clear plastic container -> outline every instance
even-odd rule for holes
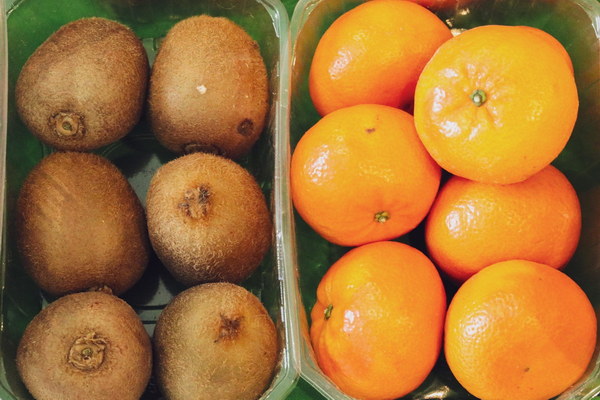
[[[514,25],[528,25],[540,28],[555,36],[565,47],[573,60],[580,101],[579,116],[572,138],[554,164],[565,173],[577,189],[583,208],[583,224],[582,237],[577,253],[565,271],[583,287],[596,308],[600,309],[600,195],[600,4],[595,0],[458,0],[458,4],[432,10],[452,28],[462,29],[489,24]],[[310,310],[315,302],[316,288],[325,270],[349,249],[330,244],[316,234],[302,219],[295,215],[289,197],[289,186],[286,182],[281,189],[289,199],[281,204],[290,232],[282,232],[290,237],[285,250],[293,260],[298,276],[299,313],[302,317],[299,334],[301,338],[301,376],[327,398],[337,400],[348,399],[319,369],[311,347],[308,332]],[[299,0],[291,20],[292,60],[291,70],[289,143],[291,152],[305,131],[320,119],[311,101],[308,90],[308,74],[312,57],[320,37],[337,17],[363,2],[359,0]],[[431,374],[419,388],[404,398],[408,399],[473,399],[456,381],[444,361],[440,359]],[[561,395],[559,399],[591,399],[600,392],[600,360],[597,350],[588,372],[581,381]],[[415,234],[402,239],[423,249],[418,227]],[[283,158],[291,157],[289,152]]]
[[[261,399],[282,399],[291,391],[298,377],[298,348],[297,329],[292,329],[293,321],[297,321],[294,292],[284,286],[293,286],[294,278],[283,265],[282,216],[277,210],[278,194],[273,189],[283,177],[281,163],[276,160],[282,127],[286,126],[289,45],[288,34],[289,27],[287,13],[279,0],[16,0],[0,0],[0,108],[2,115],[0,122],[0,199],[4,207],[2,230],[0,316],[0,400],[31,399],[18,376],[15,365],[15,354],[20,337],[27,324],[51,299],[46,298],[22,270],[15,248],[12,223],[16,199],[21,184],[32,167],[51,151],[30,134],[19,119],[14,106],[14,86],[22,66],[35,49],[50,35],[65,23],[84,17],[103,17],[118,21],[131,27],[142,40],[152,63],[161,39],[176,22],[190,16],[202,14],[227,17],[242,26],[258,43],[269,73],[271,93],[270,117],[261,137],[250,154],[240,161],[257,179],[264,192],[272,212],[275,228],[273,246],[260,267],[243,285],[261,299],[277,326],[282,346],[280,361],[272,383]],[[111,160],[125,174],[144,204],[150,179],[157,168],[177,156],[159,146],[143,117],[141,122],[124,139],[95,151]],[[147,271],[138,284],[122,296],[136,309],[150,334],[162,309],[183,287],[173,280],[154,255]],[[142,399],[153,400],[161,397],[152,381]]]

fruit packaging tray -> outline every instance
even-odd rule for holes
[[[23,271],[16,254],[12,224],[18,191],[27,174],[51,149],[33,137],[18,118],[14,104],[14,86],[21,67],[36,48],[61,25],[82,17],[97,16],[113,19],[130,26],[142,40],[151,62],[167,30],[182,18],[203,13],[230,18],[244,28],[258,42],[269,73],[271,90],[270,117],[262,137],[251,153],[240,162],[257,178],[267,198],[275,226],[273,246],[260,268],[243,285],[262,300],[277,326],[282,345],[281,359],[273,383],[261,399],[283,399],[288,397],[300,375],[324,397],[335,400],[348,399],[319,371],[308,339],[309,313],[315,301],[316,287],[328,267],[349,249],[325,242],[295,214],[291,201],[288,177],[291,152],[303,133],[319,119],[308,94],[308,70],[319,37],[339,15],[363,2],[356,0],[299,0],[289,24],[287,13],[279,0],[0,0],[0,180],[3,185],[0,195],[3,204],[0,294],[0,400],[32,399],[18,377],[15,365],[16,347],[27,323],[52,299],[44,296]],[[573,60],[580,99],[579,117],[571,140],[554,164],[567,175],[577,190],[583,207],[583,231],[578,251],[565,271],[583,287],[596,309],[600,310],[600,139],[598,131],[600,119],[600,4],[594,0],[458,0],[457,4],[444,8],[441,2],[434,2],[433,11],[452,28],[469,28],[486,24],[529,25],[544,29],[562,42]],[[143,117],[134,130],[123,139],[96,151],[116,164],[126,176],[143,203],[150,179],[156,169],[176,156],[160,146],[153,137]],[[171,278],[157,258],[153,256],[146,275],[124,298],[136,309],[150,334],[161,311],[171,298],[184,289]],[[427,380],[405,399],[472,399],[455,380],[444,362],[440,360]],[[590,399],[600,392],[600,360],[597,350],[588,373],[576,386],[561,395],[560,399]],[[423,249],[422,226],[401,240]],[[152,400],[161,398],[152,382],[142,399]],[[457,289],[447,284],[449,297]]]
[[[598,312],[600,308],[600,165],[600,136],[598,131],[600,112],[600,5],[596,0],[459,0],[419,2],[428,5],[450,28],[465,29],[488,24],[533,26],[553,34],[564,46],[573,60],[580,104],[577,123],[569,143],[553,164],[566,174],[577,190],[583,209],[583,228],[581,240],[576,254],[564,271],[583,287]],[[293,205],[288,201],[280,205],[288,219],[283,223],[293,227],[293,234],[285,241],[290,257],[286,262],[292,262],[298,271],[299,314],[303,316],[301,323],[301,377],[313,385],[324,397],[334,400],[348,399],[318,368],[308,333],[310,311],[316,300],[316,288],[327,269],[349,249],[331,244],[314,232],[297,214],[292,216]],[[290,118],[289,127],[290,152],[281,158],[289,158],[301,136],[321,118],[313,106],[308,89],[308,76],[311,61],[319,39],[338,16],[364,2],[360,0],[299,0],[290,22],[292,47],[291,54]],[[453,377],[444,360],[440,359],[428,379],[405,399],[473,399]],[[584,379],[558,398],[562,399],[590,399],[600,392],[600,360],[597,347],[596,354]],[[399,239],[425,251],[422,224],[412,232]],[[446,288],[449,300],[457,288],[446,281]],[[289,186],[285,185],[282,189],[289,194]]]
[[[26,325],[52,299],[44,295],[23,271],[16,253],[13,226],[16,198],[23,181],[31,169],[52,150],[31,135],[18,117],[14,102],[14,88],[20,70],[27,59],[42,42],[62,25],[79,18],[95,16],[115,20],[131,27],[141,40],[152,63],[162,39],[175,23],[190,16],[202,14],[227,17],[244,28],[259,45],[268,72],[270,88],[270,103],[269,118],[260,140],[251,153],[240,161],[256,178],[267,200],[275,226],[281,226],[281,215],[276,212],[279,201],[273,186],[282,178],[277,166],[282,164],[275,159],[285,121],[288,48],[288,15],[279,0],[253,0],[240,2],[228,0],[197,1],[73,0],[12,0],[0,2],[0,77],[0,107],[2,111],[0,155],[2,162],[1,174],[5,209],[3,221],[2,274],[0,349],[0,399],[32,399],[18,377],[15,364],[16,347]],[[293,364],[291,343],[297,341],[290,336],[289,321],[297,320],[291,290],[283,285],[293,285],[293,279],[284,279],[284,264],[280,261],[283,245],[281,235],[274,235],[272,247],[259,268],[243,285],[262,301],[276,325],[282,349],[275,377],[262,399],[284,399],[297,379],[297,369]],[[157,143],[144,118],[124,139],[95,151],[113,162],[125,175],[143,204],[152,175],[162,165],[177,157]],[[122,297],[136,310],[148,332],[152,334],[157,318],[170,299],[184,289],[171,276],[153,254],[147,270],[142,279]],[[162,398],[152,380],[143,398],[148,400]]]

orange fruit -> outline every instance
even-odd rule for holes
[[[359,105],[338,110],[327,115],[305,133],[295,148],[291,162],[291,189],[293,201],[297,211],[312,228],[330,242],[346,246],[354,246],[380,240],[395,238],[411,230],[424,219],[436,195],[439,185],[441,170],[424,149],[415,131],[412,116],[402,110],[380,105]]]
[[[520,26],[521,29],[526,30],[533,34],[538,35],[541,40],[545,42],[546,46],[550,48],[546,51],[554,51],[561,56],[571,72],[574,73],[574,69],[571,58],[566,50],[563,46],[555,37],[540,29],[532,27],[526,26]]]
[[[471,181],[458,177],[452,177],[441,189],[427,218],[426,227],[426,241],[430,255],[436,264],[452,278],[463,281],[483,268],[497,262],[513,259],[523,259],[550,265],[555,268],[561,268],[570,260],[577,246],[581,228],[581,210],[576,192],[566,177],[554,166],[548,166],[523,182],[508,185],[488,184]]]
[[[360,5],[342,15],[329,27],[320,40],[315,51],[309,74],[309,84],[310,94],[317,111],[323,115],[344,107],[368,103],[400,107],[408,105],[413,99],[415,86],[420,73],[437,48],[444,42],[452,37],[449,28],[432,12],[413,2],[398,0],[373,0]]]
[[[550,164],[563,149],[572,133],[578,110],[578,97],[571,63],[566,52],[558,42],[542,31],[533,28],[488,25],[466,31],[443,44],[429,62],[420,76],[415,93],[414,117],[418,133],[428,151],[443,168],[456,175],[480,182],[505,184],[523,181]]]
[[[396,242],[377,242],[352,249],[330,267],[317,288],[317,302],[311,312],[311,339],[318,363],[324,373],[343,391],[351,396],[362,399],[394,399],[402,396],[418,387],[425,379],[435,364],[440,351],[446,303],[445,291],[438,273],[431,261],[421,252],[407,245]]]
[[[492,265],[479,272],[462,285],[452,300],[447,313],[445,329],[445,354],[449,367],[461,385],[473,395],[483,400],[543,400],[552,398],[565,390],[583,375],[592,357],[596,341],[596,318],[594,310],[586,295],[575,282],[562,272],[545,265],[523,260],[511,260]]]

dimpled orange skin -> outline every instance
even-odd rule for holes
[[[438,273],[431,261],[421,252],[407,245],[396,242],[377,242],[353,249],[333,264],[321,281],[317,290],[317,302],[312,311],[311,340],[321,369],[342,391],[356,398],[373,400],[398,398],[413,390],[423,382],[435,364],[440,351],[446,303],[445,291]],[[329,320],[325,318],[325,309],[332,304]]]
[[[462,386],[475,396],[483,400],[547,400],[561,393],[582,376],[592,357],[596,341],[596,316],[593,308],[585,294],[567,275],[549,266],[527,261],[513,260],[495,264],[486,268],[464,283],[453,298],[447,313],[445,329],[445,355],[451,370]]]
[[[526,26],[520,26],[520,29],[527,30],[531,33],[537,35],[541,40],[545,41],[547,46],[549,46],[563,58],[572,74],[574,73],[574,69],[571,58],[566,50],[558,40],[553,36],[544,31],[537,28]]]
[[[426,224],[426,241],[430,255],[437,266],[455,280],[463,281],[488,265],[511,259],[524,259],[550,265],[555,268],[561,268],[569,261],[576,249],[581,232],[581,210],[576,192],[566,177],[555,167],[549,166],[523,182],[508,185],[484,184],[454,176],[441,188],[428,216]]]
[[[336,20],[323,35],[318,44],[312,61],[309,76],[309,87],[312,100],[318,112],[324,115],[341,108],[359,104],[371,103],[399,107],[407,106],[413,99],[415,86],[420,73],[437,48],[452,37],[449,28],[434,14],[422,6],[412,2],[399,0],[375,0],[364,3],[345,13]]]
[[[391,239],[400,236],[416,227],[425,217],[436,195],[440,183],[441,170],[424,149],[414,129],[412,116],[402,110],[380,105],[359,105],[339,110],[327,115],[305,133],[297,145],[292,156],[290,177],[293,202],[300,215],[314,230],[330,242],[345,246],[355,246],[375,241]]]
[[[522,181],[550,164],[563,149],[572,133],[578,110],[578,97],[571,63],[565,50],[544,32],[528,27],[514,27],[489,25],[471,29],[448,41],[441,46],[424,69],[419,79],[415,94],[414,116],[418,133],[425,146],[439,165],[453,174],[479,182],[508,184]],[[486,99],[480,106],[471,98],[479,90],[483,91]]]

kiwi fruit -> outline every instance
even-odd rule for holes
[[[239,26],[227,18],[202,15],[185,19],[174,25],[161,44],[152,69],[149,92],[149,118],[152,130],[160,143],[175,153],[208,152],[236,159],[247,153],[259,137],[264,127],[269,105],[268,82],[266,68],[257,43]]]
[[[38,286],[48,293],[57,296],[96,287],[108,286],[115,294],[121,294],[132,286],[142,275],[148,262],[150,247],[147,235],[144,211],[135,193],[122,173],[106,159],[94,154],[71,152],[58,152],[44,158],[28,175],[21,189],[17,200],[16,227],[16,239],[24,268]]]
[[[22,120],[30,131],[43,142],[57,149],[65,150],[86,151],[111,143],[125,136],[139,120],[145,100],[149,71],[148,59],[141,42],[129,28],[119,23],[101,18],[85,18],[64,25],[37,48],[24,65],[18,78],[15,89],[17,110]]]
[[[18,346],[16,359],[18,372],[29,392],[38,400],[77,400],[81,399],[108,400],[139,400],[147,385],[152,371],[152,347],[150,339],[135,311],[124,301],[112,295],[100,292],[85,292],[68,295],[60,298],[41,311],[27,326]]]
[[[182,292],[163,310],[157,322],[154,334],[154,344],[157,381],[164,395],[170,400],[253,400],[259,398],[270,382],[278,359],[279,348],[276,328],[259,299],[245,289],[234,284],[221,282],[198,285]]]
[[[270,215],[263,195],[253,176],[243,168],[229,159],[207,153],[194,153],[175,159],[158,169],[151,181],[146,200],[148,231],[152,246],[159,258],[175,279],[187,286],[214,281],[225,281],[238,283],[245,279],[257,268],[271,244],[272,226]]]

